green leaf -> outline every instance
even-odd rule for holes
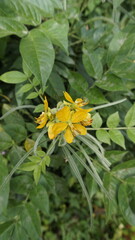
[[[4,0],[4,11],[6,7],[7,10],[6,10],[8,15],[12,16],[18,21],[25,24],[29,25],[33,25],[35,26],[40,24],[41,22],[41,14],[39,10],[31,3],[25,0],[13,0],[7,1],[9,0]],[[8,11],[9,11],[10,8],[10,14]]]
[[[36,126],[35,124],[29,122],[25,124],[27,125],[26,126],[29,131],[33,133],[35,133],[37,131]]]
[[[21,223],[22,221],[21,227],[24,228],[28,235],[30,239],[37,240],[39,240],[41,235],[40,223],[40,219],[38,214],[35,208],[36,207],[32,205],[34,204],[28,203],[26,203],[23,208],[20,214],[21,216]]]
[[[27,77],[28,78],[30,78],[32,75],[32,73],[25,62],[24,62],[22,58],[22,65],[23,71]]]
[[[40,81],[34,77],[34,78],[32,83],[35,88],[37,86],[40,85]]]
[[[46,166],[48,166],[49,168],[50,162],[51,160],[49,156],[46,156],[45,158],[45,162]]]
[[[33,99],[38,97],[38,93],[37,92],[34,92],[30,93],[27,97],[27,99]]]
[[[113,4],[114,8],[118,8],[120,5],[124,0],[113,0]]]
[[[6,208],[8,203],[9,193],[9,181],[4,187],[3,189],[0,189],[0,214],[4,211],[5,211]],[[1,186],[8,174],[8,169],[4,161],[3,160],[2,156],[0,154],[0,174],[1,172],[0,177],[0,186]],[[0,227],[0,231],[1,233],[1,229]]]
[[[19,143],[23,141],[27,136],[27,132],[25,128],[25,127],[20,124],[8,123],[10,124],[5,125],[4,127],[5,131],[9,134],[16,143]]]
[[[46,21],[42,24],[40,26],[41,31],[44,32],[47,37],[49,37],[53,44],[57,45],[61,48],[67,53],[68,53],[68,32],[69,28],[68,23],[67,21],[62,21],[64,22],[60,23],[57,22],[53,19]]]
[[[63,6],[61,0],[52,0],[53,4],[56,9],[63,9]]]
[[[126,40],[124,42],[114,59],[110,67],[110,71],[114,73],[116,75],[121,78],[129,79],[130,80],[134,80],[135,70],[135,65],[134,58],[135,60],[134,50],[135,38],[135,34],[130,34]]]
[[[100,0],[89,0],[88,3],[88,7],[91,13],[95,8],[100,2]]]
[[[105,173],[104,176],[104,180],[103,178],[104,185],[109,194],[110,198],[109,200],[109,198],[105,198],[105,202],[104,200],[106,210],[107,220],[111,220],[112,216],[117,213],[117,207],[116,196],[118,184],[118,180],[114,178],[111,174],[112,173]]]
[[[126,126],[131,127],[135,125],[135,104],[132,104],[134,105],[130,108],[125,117],[125,122]]]
[[[59,100],[60,97],[63,97],[63,91],[65,91],[65,87],[62,79],[57,73],[53,72],[52,71],[51,77],[50,75],[49,80],[47,86],[46,93],[54,99]]]
[[[12,221],[3,222],[5,223],[0,224],[0,236],[2,234],[11,227],[14,222],[15,221],[10,220]]]
[[[39,157],[41,157],[41,158],[46,156],[46,153],[43,151],[38,151],[36,152]]]
[[[37,209],[41,210],[44,214],[48,214],[49,212],[49,198],[46,190],[45,187],[41,186],[43,185],[39,185],[37,186],[33,189],[32,190],[30,193],[30,198],[32,202],[35,206]]]
[[[130,140],[135,143],[135,129],[130,130],[132,129],[128,129],[127,132],[127,134]]]
[[[111,66],[112,62],[113,62],[115,57],[118,53],[121,47],[125,41],[128,34],[127,32],[123,32],[119,31],[115,33],[109,45],[108,53],[107,58],[108,65]]]
[[[13,141],[9,135],[5,132],[0,132],[0,151],[2,151],[6,150],[12,146],[13,145]]]
[[[38,9],[39,9],[43,16],[48,17],[53,16],[54,12],[54,8],[53,1],[51,0],[44,0],[46,1],[40,0],[28,0],[26,1],[30,3]]]
[[[111,140],[115,143],[119,145],[125,149],[125,140],[122,134],[119,130],[110,130],[109,133]]]
[[[135,207],[134,209],[135,203],[135,177],[131,177],[126,179],[126,184],[121,184],[119,188],[118,195],[119,206],[125,220],[131,225],[135,226]]]
[[[52,69],[54,62],[55,53],[51,42],[45,35],[45,34],[40,31],[37,28],[35,31],[35,29],[31,31],[30,32],[27,37],[22,39],[20,45],[20,50],[23,60],[29,69],[33,74],[40,82],[42,87],[44,88],[52,70]]]
[[[109,134],[106,130],[102,129],[96,131],[96,136],[98,139],[98,140],[102,142],[110,145],[110,138]]]
[[[86,95],[86,91],[88,90],[88,84],[87,82],[80,73],[76,72],[70,71],[68,78],[69,83],[73,89],[79,93],[82,97]]]
[[[12,232],[12,239],[17,240],[17,239],[22,240],[29,240],[29,237],[26,232],[24,228],[22,228],[20,223],[18,222],[16,222],[13,229],[11,230]],[[10,234],[11,236],[11,233]]]
[[[27,80],[27,76],[21,72],[17,71],[9,71],[11,72],[7,72],[1,75],[0,78],[1,81],[12,84],[15,84],[23,82]]]
[[[123,79],[122,79],[111,73],[107,73],[109,74],[104,75],[102,79],[95,82],[96,86],[97,86],[102,89],[109,91],[126,91],[127,89]]]
[[[27,84],[23,85],[19,90],[18,93],[23,93],[27,92],[33,88],[32,84]]]
[[[108,103],[108,101],[105,97],[103,93],[97,88],[95,87],[91,87],[93,88],[89,88],[88,91],[85,96],[88,98],[91,104],[99,104]]]
[[[28,31],[26,27],[22,24],[17,21],[14,20],[14,19],[6,17],[0,17],[0,37],[4,37],[10,35],[18,35],[16,36],[22,37],[26,35]]]
[[[39,156],[35,155],[28,157],[29,160],[35,163],[39,163],[41,160],[41,158]]]
[[[37,113],[45,111],[44,110],[44,105],[42,104],[40,104],[36,106],[34,112]]]
[[[35,169],[34,170],[33,176],[34,176],[35,183],[38,184],[40,177],[42,168],[41,165],[37,165]]]
[[[94,53],[89,53],[89,52],[85,50],[83,56],[83,63],[86,70],[90,76],[95,78],[99,80],[100,79],[101,79],[103,71],[102,63],[101,62],[97,54],[93,52]]]
[[[97,193],[98,187],[97,183],[96,182],[92,176],[88,173],[86,173],[86,186],[88,190],[89,194],[91,198]]]
[[[12,123],[17,124],[15,123],[20,124],[24,126],[25,126],[25,124],[24,120],[22,116],[19,112],[15,111],[11,113],[10,113],[8,117],[7,115],[5,119],[4,117],[4,122],[7,124]],[[7,104],[3,104],[2,112],[3,114],[7,113],[7,112],[12,110],[11,106]]]
[[[27,171],[32,171],[36,169],[37,167],[37,163],[33,162],[30,162],[22,164],[23,165],[19,168],[22,170]]]
[[[120,113],[116,112],[112,114],[108,117],[107,122],[107,126],[110,128],[114,128],[118,126],[120,120],[119,115],[119,114]]]
[[[18,146],[17,145],[16,143],[14,146],[13,144],[13,146],[10,150],[8,154],[8,159],[11,163],[12,161],[12,165],[16,165],[19,161],[21,157],[22,158],[25,154],[26,153],[24,149],[23,150],[23,145],[22,147]]]
[[[23,176],[23,174],[16,176],[15,177],[11,179],[11,191],[14,193],[25,195],[27,195],[28,192],[32,189],[34,184],[33,181],[33,180],[30,175],[26,175],[26,174],[25,172]]]
[[[109,161],[112,163],[115,163],[121,161],[123,158],[127,153],[127,151],[112,150],[108,150],[110,151],[106,151],[105,154],[106,158],[110,160]]]
[[[92,127],[95,128],[100,128],[102,125],[102,121],[103,123],[101,116],[100,117],[99,113],[96,113],[93,117],[92,115],[93,122],[92,123]]]
[[[90,216],[91,218],[92,208],[89,194],[88,193],[83,180],[77,165],[76,164],[73,157],[72,156],[66,147],[63,147],[63,150],[66,158],[68,159],[69,163],[70,166],[72,171],[73,171],[73,173],[77,179],[80,184],[81,187],[83,192],[84,193],[87,200],[89,206]]]
[[[121,163],[113,167],[112,171],[117,172],[118,172],[118,175],[122,169],[123,172],[123,170],[128,171],[128,170],[133,168],[134,171],[135,167],[135,159],[131,160],[129,160]]]
[[[115,176],[122,179],[125,179],[131,176],[134,176],[135,174],[135,159],[131,160],[129,160],[125,162],[123,162],[119,164],[114,167],[113,167],[112,171],[115,172]]]

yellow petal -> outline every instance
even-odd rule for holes
[[[43,122],[38,126],[35,128],[39,129],[43,128],[46,124],[46,122]]]
[[[74,128],[74,130],[78,132],[78,134],[82,135],[86,135],[87,131],[87,129],[83,126],[80,124],[73,124]]]
[[[53,135],[53,139],[54,138],[60,133],[65,130],[68,125],[67,123],[54,123],[54,126],[53,124],[51,131],[52,131],[51,134]]]
[[[36,117],[36,123],[41,124],[36,128],[43,128],[45,126],[48,119],[47,114],[43,112],[37,119]]]
[[[90,109],[81,109],[84,111],[89,112],[93,110],[93,108],[88,108]]]
[[[37,120],[34,122],[39,123],[43,120],[45,115],[46,115],[45,112],[42,112],[38,118],[34,118]]]
[[[56,113],[56,116],[58,120],[64,122],[69,121],[71,115],[70,110],[71,109],[67,106],[64,107]]]
[[[43,111],[37,119],[36,117],[36,122],[38,123],[43,120],[44,120],[44,117],[46,120],[47,114],[44,112]]]
[[[44,108],[46,112],[48,109],[48,102],[46,96],[44,102]]]
[[[65,132],[64,137],[67,143],[72,143],[74,138],[74,137],[71,131],[70,127],[67,127],[66,131]]]
[[[74,103],[74,102],[70,95],[65,91],[64,94],[65,99],[70,102],[73,103]]]
[[[87,102],[80,98],[77,98],[75,101],[76,104],[80,107],[84,106],[88,104],[88,100]]]
[[[72,123],[77,123],[83,121],[87,116],[87,112],[85,111],[80,110],[76,111],[72,116],[72,120],[71,118]]]
[[[81,123],[83,126],[88,126],[92,124],[92,120],[91,115],[92,114],[88,113],[87,114],[86,120],[85,118]]]
[[[53,132],[52,128],[54,124],[55,123],[50,123],[49,121],[48,126],[48,136],[50,139],[54,139],[55,137],[54,133]]]

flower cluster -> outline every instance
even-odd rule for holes
[[[64,96],[67,101],[60,102],[57,104],[57,108],[50,109],[48,106],[48,102],[45,96],[44,105],[44,112],[37,118],[36,119],[36,123],[40,125],[36,128],[43,128],[45,125],[48,129],[48,135],[50,139],[54,139],[55,138],[61,133],[67,143],[72,143],[74,139],[75,136],[80,135],[86,135],[87,131],[86,126],[91,125],[92,121],[91,114],[88,112],[92,111],[92,108],[88,109],[83,109],[82,107],[88,104],[88,101],[80,98],[77,98],[74,102],[70,95],[66,92],[64,92]]]

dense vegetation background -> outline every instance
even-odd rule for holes
[[[121,130],[98,130],[102,127],[133,127],[135,123],[135,107],[134,103],[135,95],[135,4],[134,0],[49,0],[0,0],[0,106],[1,116],[16,106],[30,105],[34,108],[22,108],[1,119],[0,126],[0,185],[12,170],[17,163],[33,146],[40,133],[36,128],[35,119],[43,109],[42,99],[46,94],[50,106],[54,107],[58,101],[63,100],[63,91],[68,91],[74,99],[78,97],[87,97],[92,107],[126,98],[127,100],[117,105],[100,109],[93,117],[93,127],[99,129],[90,133],[101,142],[106,151],[106,156],[112,164],[110,173],[102,170],[96,165],[99,173],[110,196],[110,200],[105,196],[93,179],[78,162],[78,166],[90,196],[93,208],[93,225],[90,229],[90,219],[87,202],[83,194],[80,186],[62,153],[61,149],[57,146],[51,156],[51,162],[45,173],[41,174],[38,185],[34,181],[32,172],[17,169],[13,175],[0,189],[0,240],[91,240],[135,240],[135,154],[134,150],[135,136],[135,129]],[[45,134],[41,140],[39,150],[47,151],[50,141]],[[87,154],[94,156],[92,151],[86,148]],[[107,120],[111,115],[111,121]]]

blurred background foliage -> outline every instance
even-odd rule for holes
[[[90,105],[94,106],[118,100],[127,97],[127,102],[98,111],[105,127],[107,118],[118,111],[121,119],[120,125],[124,127],[124,118],[129,109],[133,106],[132,112],[135,116],[134,99],[135,95],[135,0],[62,0],[0,0],[0,106],[1,116],[13,107],[30,104],[36,106],[35,110],[22,109],[18,112],[14,112],[1,121],[0,130],[0,184],[24,154],[33,146],[39,134],[33,119],[42,110],[41,97],[46,95],[51,107],[63,98],[63,91],[67,91],[74,97],[88,97]],[[135,240],[135,156],[134,150],[135,136],[135,129],[127,134],[123,131],[126,149],[120,140],[111,142],[97,133],[98,137],[106,150],[106,156],[112,164],[111,173],[100,172],[106,188],[113,200],[106,199],[94,181],[78,163],[78,166],[92,199],[94,224],[91,229],[87,202],[83,195],[79,185],[62,154],[57,147],[51,157],[51,162],[45,174],[42,174],[38,186],[34,183],[32,173],[17,170],[11,179],[0,192],[0,240],[42,240]],[[48,148],[49,140],[44,136],[40,145],[45,152]],[[89,154],[93,154],[90,150],[86,149]]]

